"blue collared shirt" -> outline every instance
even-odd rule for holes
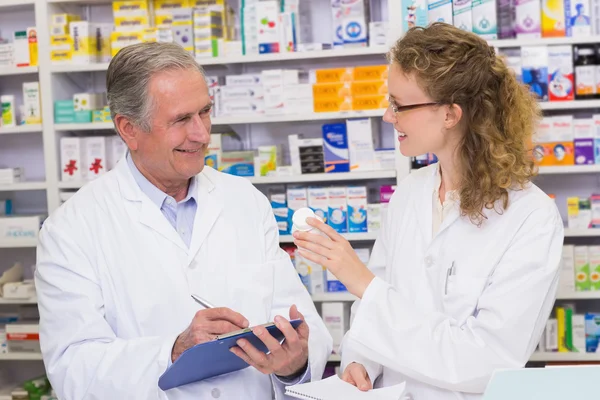
[[[161,211],[171,225],[177,232],[185,244],[189,248],[192,236],[195,217],[197,210],[197,186],[196,179],[191,179],[187,195],[184,199],[178,202],[172,197],[163,192],[148,180],[139,170],[133,161],[129,152],[127,152],[126,158],[130,169],[136,182],[140,188]]]

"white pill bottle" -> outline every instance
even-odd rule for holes
[[[295,211],[292,218],[292,235],[297,231],[306,232],[317,234],[326,235],[316,228],[313,227],[306,222],[307,218],[314,218],[319,220],[323,223],[323,219],[316,214],[312,209],[306,207],[302,207]]]

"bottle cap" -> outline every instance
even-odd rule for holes
[[[316,218],[315,213],[309,208],[304,207],[295,211],[291,220],[298,230],[304,231],[308,231],[313,228],[306,221],[306,219],[311,217]]]

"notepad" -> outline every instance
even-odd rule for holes
[[[404,397],[405,387],[405,383],[403,383],[393,386],[378,389],[374,389],[366,392],[361,391],[354,386],[342,380],[336,374],[332,377],[319,381],[286,387],[286,395],[300,399],[309,400],[337,400],[341,399],[348,400],[402,400]]]

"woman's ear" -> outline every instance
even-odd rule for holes
[[[463,112],[461,107],[456,104],[452,104],[446,107],[446,114],[444,123],[446,129],[451,129],[457,126],[461,122]]]

